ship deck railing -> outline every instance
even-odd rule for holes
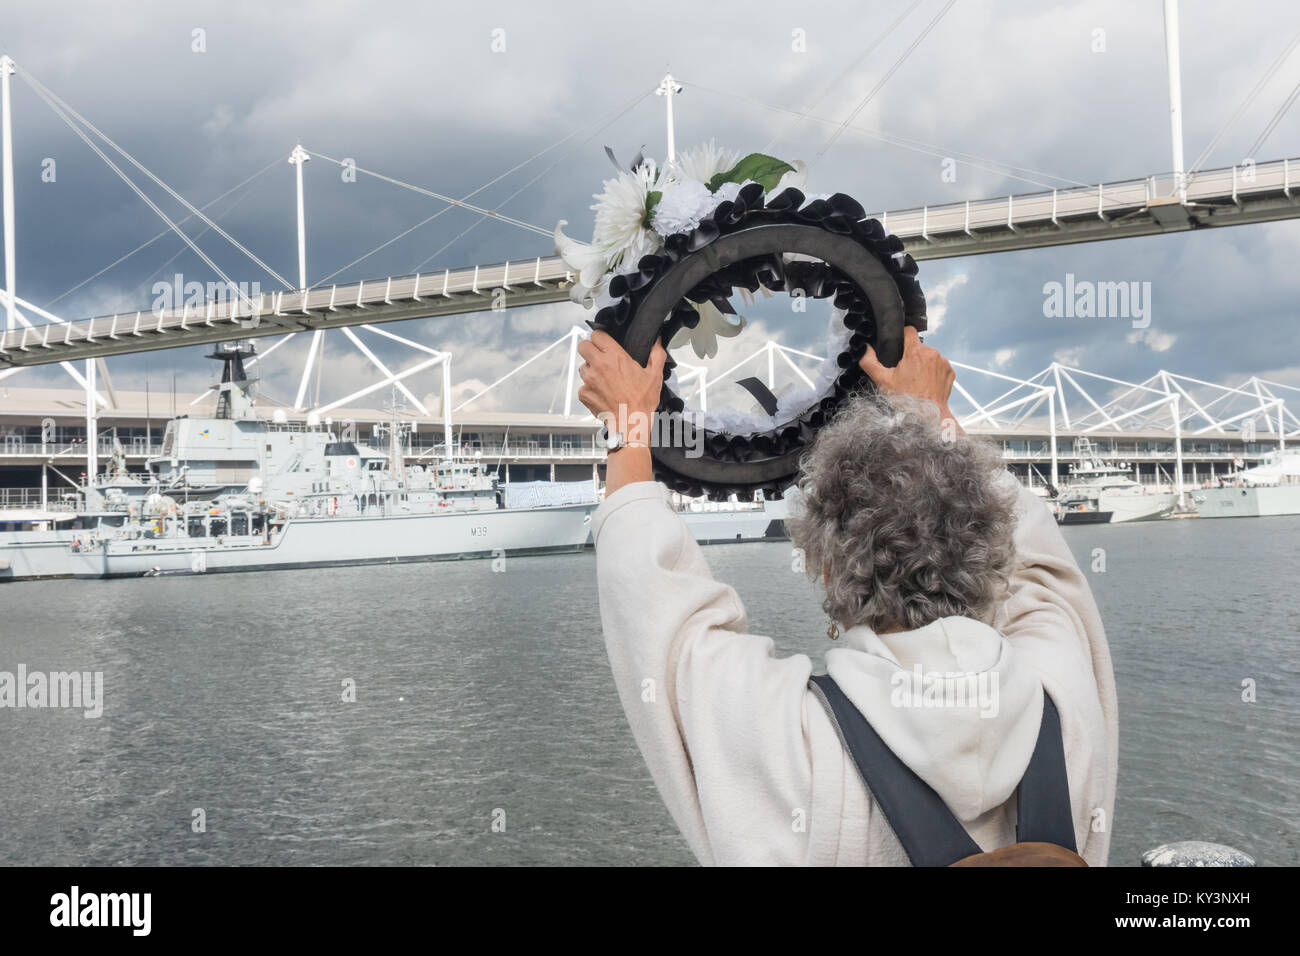
[[[455,458],[478,457],[487,462],[500,458],[562,458],[603,459],[605,451],[594,444],[575,443],[551,445],[544,442],[509,443],[504,445],[474,442],[467,442],[452,448]],[[410,459],[444,457],[444,445],[439,442],[426,445],[417,443],[408,446],[404,453]]]
[[[65,492],[58,489],[50,489],[42,502],[42,490],[38,488],[0,488],[0,510],[39,510],[59,512],[71,512],[77,509],[77,496],[73,493]]]
[[[85,455],[86,443],[82,440],[64,440],[52,442],[29,441],[11,436],[5,436],[0,442],[0,457],[32,457],[53,458]],[[130,441],[121,443],[122,450],[127,457],[144,458],[162,455],[162,443],[147,444]],[[99,457],[111,457],[115,450],[112,437],[101,437],[96,446]]]
[[[1104,458],[1125,461],[1148,460],[1175,461],[1178,453],[1174,450],[1118,450],[1102,449]],[[1211,451],[1201,451],[1184,446],[1181,454],[1184,459],[1194,458],[1200,460],[1231,461],[1235,458],[1263,458],[1268,452],[1248,453],[1228,451],[1217,452]],[[1002,449],[1003,460],[1018,461],[1035,461],[1050,462],[1051,456],[1050,448],[1029,450]],[[1058,462],[1077,462],[1083,460],[1076,452],[1057,451]]]

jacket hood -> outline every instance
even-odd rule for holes
[[[851,627],[843,635],[843,646],[827,651],[827,671],[880,736],[886,745],[939,795],[958,819],[966,824],[1006,802],[1019,784],[1035,747],[1041,722],[1043,693],[1039,679],[1026,662],[1018,661],[1010,643],[990,626],[966,617],[946,617],[914,630],[879,635],[866,626]]]

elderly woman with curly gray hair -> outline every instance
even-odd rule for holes
[[[902,360],[884,368],[869,349],[861,364],[877,388],[845,404],[805,457],[788,530],[808,572],[824,586],[828,641],[823,671],[805,654],[777,657],[771,640],[754,632],[735,589],[712,578],[702,551],[653,475],[649,447],[634,440],[608,456],[607,494],[594,519],[600,609],[607,650],[623,708],[660,794],[701,864],[938,865],[1024,841],[1056,793],[1058,840],[1094,867],[1107,861],[1117,766],[1116,698],[1108,645],[1090,589],[1044,502],[1010,476],[993,446],[965,435],[947,408],[954,375],[948,362],[909,328]],[[595,415],[642,412],[648,420],[658,402],[665,352],[658,345],[645,368],[599,331],[579,347],[585,361],[580,399]],[[1048,784],[1028,791],[1030,777]]]

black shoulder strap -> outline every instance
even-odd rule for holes
[[[828,674],[811,677],[814,686],[828,706],[843,742],[856,763],[864,781],[887,819],[912,864],[918,867],[944,866],[981,851],[939,796],[892,752]]]
[[[959,859],[982,852],[940,797],[884,744],[881,738],[828,674],[811,677],[813,689],[823,701],[864,781],[914,866],[947,866]],[[1017,791],[1017,842],[1048,842],[1076,850],[1058,712],[1045,692],[1043,719],[1034,753]]]
[[[1041,842],[1054,844],[1077,852],[1061,726],[1058,711],[1050,696],[1044,689],[1042,719],[1036,745],[1029,764],[1017,790],[1017,842]]]

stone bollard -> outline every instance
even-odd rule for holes
[[[1255,867],[1255,860],[1243,852],[1225,845],[1201,841],[1180,841],[1159,846],[1144,853],[1141,858],[1141,867]]]

